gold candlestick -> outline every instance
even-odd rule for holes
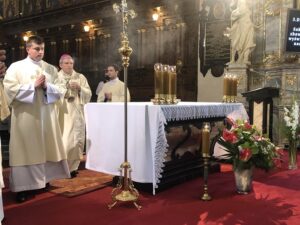
[[[233,102],[236,102],[237,92],[237,77],[235,74],[233,77]]]
[[[208,154],[209,156],[209,150],[210,134],[210,127],[208,123],[205,123],[202,130],[202,151],[203,155],[207,156]]]
[[[162,85],[161,81],[162,73],[162,64],[160,63],[156,63],[154,66],[154,84],[155,96],[153,100],[152,98],[152,102],[155,104],[160,104],[160,100],[162,95]]]
[[[204,180],[204,192],[201,198],[204,201],[208,201],[212,199],[212,198],[208,193],[208,171],[209,167],[210,149],[210,127],[209,123],[204,123],[202,130],[202,154],[204,161],[204,170],[203,174]]]
[[[167,102],[168,95],[169,83],[169,65],[163,65],[162,76],[162,91],[164,103],[165,105]]]
[[[223,82],[223,102],[226,102],[224,103],[228,102],[229,90],[228,91],[229,85],[228,86],[229,82],[229,78],[227,74],[225,74]]]
[[[210,157],[206,156],[204,158],[204,189],[203,187],[204,191],[204,192],[201,198],[204,201],[208,201],[212,200],[212,197],[209,195],[208,190],[208,172],[209,166],[208,168],[209,164],[209,158]]]
[[[177,98],[177,79],[176,66],[170,66],[169,69],[170,85],[169,83],[170,87],[171,102],[172,104],[176,104],[178,103]]]
[[[233,76],[231,75],[229,75],[228,82],[228,87],[229,85],[228,89],[228,93],[229,97],[228,101],[229,103],[232,102],[233,92]]]
[[[128,10],[127,4],[126,0],[122,0],[121,5],[114,4],[113,8],[116,13],[122,13],[123,30],[121,33],[121,47],[119,48],[119,52],[122,57],[122,63],[124,70],[124,115],[124,162],[121,164],[120,169],[121,172],[118,184],[116,188],[114,188],[111,194],[112,196],[112,203],[108,205],[109,209],[115,206],[117,202],[133,202],[133,203],[139,211],[142,207],[137,204],[137,202],[139,195],[138,191],[134,187],[131,178],[131,167],[128,161],[127,157],[128,153],[127,146],[127,89],[127,71],[129,64],[130,56],[133,50],[130,46],[129,48],[128,31],[127,26],[129,17],[134,18],[136,15],[133,10]]]

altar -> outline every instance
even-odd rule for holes
[[[230,117],[234,119],[247,119],[248,117],[244,107],[241,103],[215,103],[193,102],[182,102],[176,105],[154,105],[149,102],[130,102],[128,105],[128,161],[130,162],[132,170],[132,180],[136,182],[153,184],[153,194],[155,194],[155,189],[160,181],[161,175],[164,169],[164,164],[168,148],[165,127],[168,123],[176,121],[210,118]],[[120,175],[119,168],[124,160],[124,103],[90,103],[85,106],[86,131],[87,131],[86,141],[87,153],[86,168],[105,173],[118,176]]]

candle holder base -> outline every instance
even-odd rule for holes
[[[129,162],[125,162],[120,166],[121,175],[119,178],[118,184],[117,184],[116,188],[113,189],[111,194],[112,198],[112,203],[108,205],[108,208],[111,209],[119,202],[132,202],[139,211],[142,207],[136,203],[138,202],[139,192],[135,189],[131,179],[130,172],[131,174],[131,168]],[[122,171],[124,175],[123,177],[122,175]]]
[[[203,155],[204,163],[204,168],[203,166],[204,172],[203,170],[204,174],[204,183],[203,194],[201,198],[201,200],[205,201],[209,201],[213,199],[212,198],[209,194],[208,191],[208,178],[209,162],[209,157],[206,156],[208,155],[204,153]]]
[[[153,98],[155,99],[151,99],[151,102],[155,105],[159,105],[164,104],[165,100],[161,98]]]
[[[181,103],[181,100],[176,98],[174,99],[161,99],[153,98],[155,99],[151,99],[151,102],[155,105],[174,105],[179,103],[180,101]]]
[[[211,201],[212,199],[212,198],[208,193],[204,193],[202,197],[201,196],[201,200],[206,201]]]

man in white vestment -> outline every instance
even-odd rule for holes
[[[84,145],[85,141],[85,128],[84,111],[83,109],[84,105],[90,101],[92,93],[87,80],[84,75],[78,73],[73,69],[74,63],[73,58],[69,55],[66,54],[61,57],[59,64],[61,69],[59,72],[59,78],[65,81],[66,85],[67,91],[63,99],[62,103],[59,107],[59,120],[62,133],[63,141],[65,150],[66,150],[69,168],[71,173],[71,177],[76,177],[77,171],[81,160],[83,156]]]
[[[26,59],[11,64],[6,73],[4,80],[4,89],[8,102],[12,106],[11,125],[11,131],[9,147],[9,160],[11,169],[10,180],[10,188],[12,192],[17,192],[16,199],[20,203],[28,200],[29,195],[33,190],[45,188],[47,183],[53,179],[66,178],[70,177],[67,161],[67,157],[64,148],[55,103],[61,99],[65,92],[64,83],[58,79],[58,74],[56,68],[42,60],[44,55],[44,42],[42,38],[38,36],[31,36],[26,44],[26,50],[28,54]]]
[[[124,102],[124,90],[125,86],[123,82],[119,80],[118,76],[118,72],[119,72],[118,66],[113,64],[114,65],[109,65],[107,68],[107,74],[110,80],[104,84],[102,89],[98,95],[97,102]],[[128,88],[127,91],[127,100],[130,101],[130,94]]]
[[[2,172],[2,158],[1,139],[0,142],[0,164],[1,162],[0,169],[0,225],[1,225],[1,221],[3,220],[4,216],[3,206],[2,193],[2,188],[4,188],[4,184]],[[3,95],[4,95],[3,91],[2,82],[1,80],[0,89],[0,108],[1,106],[0,112],[6,112],[4,113],[5,114],[1,113],[1,120],[4,119],[9,116],[9,110],[7,105],[6,100]],[[3,78],[5,74],[6,68],[4,61],[6,57],[5,54],[6,54],[5,50],[0,50],[0,79],[4,79]]]

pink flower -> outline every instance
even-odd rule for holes
[[[252,125],[247,121],[246,122],[245,120],[244,125],[245,130],[251,130],[252,129]]]
[[[246,162],[251,158],[252,154],[252,152],[250,148],[242,148],[239,152],[239,159],[242,161]]]
[[[224,140],[229,142],[231,143],[235,143],[239,140],[238,139],[235,133],[231,132],[226,129],[224,129],[223,132],[222,136]]]

